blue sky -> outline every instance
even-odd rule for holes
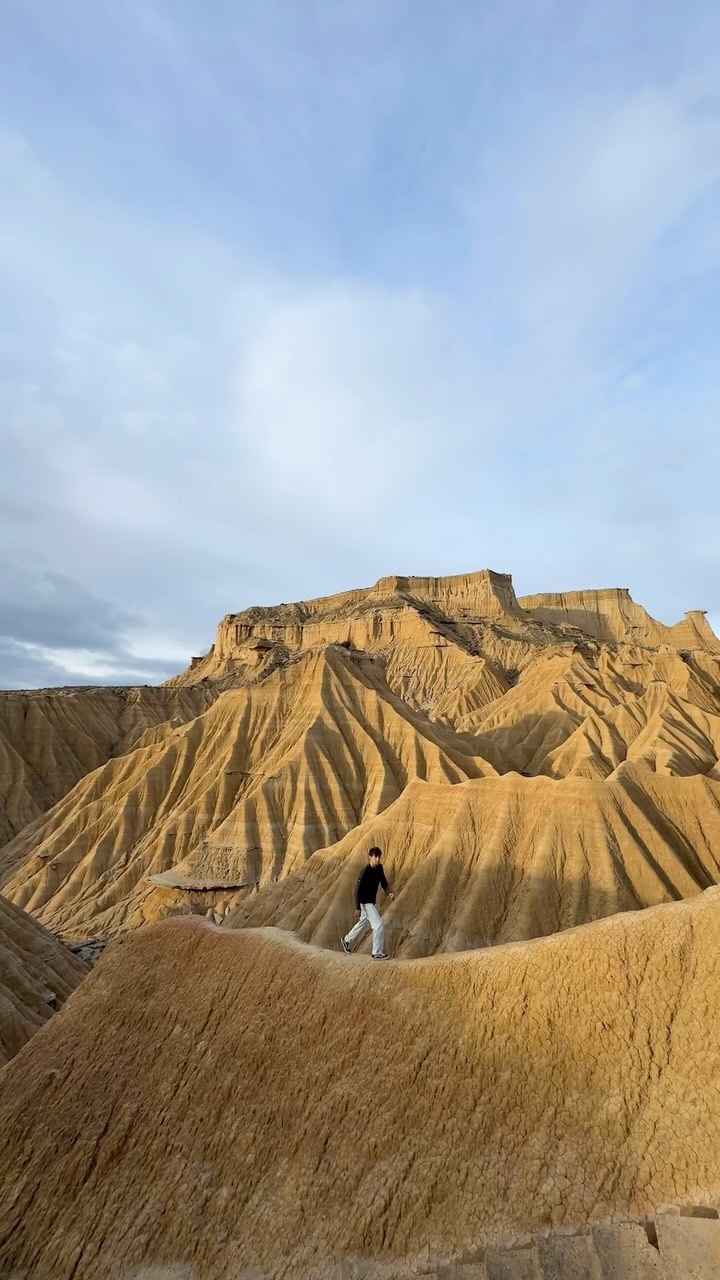
[[[0,686],[153,681],[171,674],[211,643],[216,622],[227,611],[369,584],[384,573],[450,573],[485,567],[512,572],[518,593],[620,585],[667,623],[698,606],[720,626],[718,319],[720,315],[720,11],[716,4],[513,0],[501,6],[459,0],[175,1],[5,0],[0,18],[0,421],[3,439],[0,473]]]

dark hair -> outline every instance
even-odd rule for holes
[[[369,858],[374,857],[382,858],[382,850],[378,847],[373,847],[369,849],[368,856]]]

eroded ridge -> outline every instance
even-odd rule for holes
[[[228,1280],[255,1266],[269,1279],[326,1276],[344,1258],[372,1259],[395,1277],[418,1274],[430,1258],[449,1260],[522,1234],[654,1213],[662,1204],[710,1203],[720,1184],[720,1048],[709,1031],[720,996],[720,894],[713,888],[694,900],[622,915],[539,941],[379,966],[305,946],[278,930],[227,931],[199,921],[167,921],[114,942],[85,983],[0,1076],[0,1269],[28,1280],[110,1280],[143,1267],[184,1268],[200,1280]]]

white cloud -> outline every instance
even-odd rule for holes
[[[684,274],[693,275],[716,258],[717,244],[707,243],[709,262],[698,261],[697,244],[706,240],[702,211],[696,227],[688,219],[720,184],[720,93],[716,74],[706,79],[680,77],[662,86],[651,85],[620,98],[589,93],[570,110],[538,115],[505,155],[494,151],[472,183],[462,185],[462,203],[475,230],[478,281],[490,294],[490,303],[521,338],[535,343],[546,360],[583,362],[600,355],[607,336],[638,319],[663,282],[670,288]],[[683,241],[679,250],[666,242],[683,222]]]
[[[124,682],[129,679],[153,681],[157,679],[157,672],[152,670],[152,664],[144,665],[141,656],[137,662],[112,660],[90,649],[69,649],[55,650],[49,647],[27,644],[23,646],[30,657],[48,664],[57,671],[60,677],[70,683],[76,681],[106,683],[114,677]]]
[[[335,517],[349,514],[393,520],[393,510],[416,485],[426,485],[435,468],[445,466],[449,451],[463,440],[468,430],[468,401],[458,405],[456,381],[458,362],[449,349],[442,304],[418,292],[395,292],[346,281],[337,281],[304,290],[290,290],[262,315],[257,324],[246,325],[247,340],[241,345],[236,383],[236,423],[268,492],[302,510],[303,504]],[[482,433],[478,428],[474,442],[479,447]]]

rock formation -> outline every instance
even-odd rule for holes
[[[642,606],[635,603],[626,587],[603,590],[534,595],[521,598],[519,604],[531,617],[546,623],[567,624],[596,639],[616,643],[625,642],[650,646],[666,644],[678,648],[704,648],[720,654],[720,643],[707,622],[704,611],[696,610],[686,613],[685,618],[670,628],[652,618]]]
[[[207,654],[194,659],[189,669],[170,683],[193,683],[204,678],[241,677],[265,671],[285,655],[328,644],[340,644],[361,652],[382,654],[386,662],[389,683],[405,700],[429,710],[435,688],[455,688],[455,667],[464,668],[463,660],[483,653],[486,659],[498,658],[495,674],[502,690],[502,664],[509,661],[514,669],[536,654],[541,645],[563,636],[563,627],[547,627],[526,617],[516,599],[510,576],[487,571],[445,578],[383,577],[374,587],[294,604],[252,608],[225,617],[219,625],[215,643]],[[428,668],[434,669],[436,678],[428,680]]]

